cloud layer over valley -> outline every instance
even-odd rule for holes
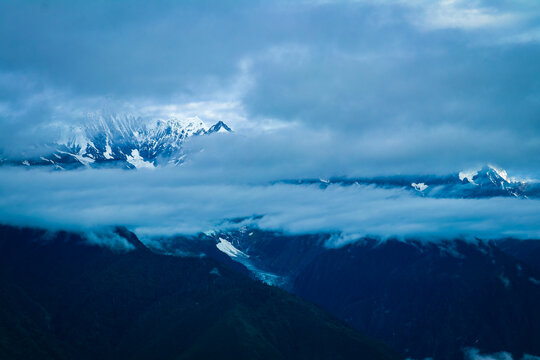
[[[300,233],[325,232],[339,235],[342,242],[368,235],[386,237],[392,236],[419,237],[426,239],[453,238],[458,236],[489,238],[512,236],[523,238],[539,237],[538,218],[540,211],[540,201],[534,200],[507,198],[477,199],[435,199],[418,197],[403,189],[385,189],[359,185],[347,187],[332,185],[325,189],[315,185],[296,185],[242,182],[222,177],[199,177],[186,168],[169,167],[146,171],[104,170],[89,170],[61,172],[4,168],[0,169],[0,217],[4,223],[37,226],[55,229],[94,229],[106,226],[125,225],[142,235],[169,235],[179,233],[190,234],[216,229],[224,229],[245,225],[257,226],[263,229]],[[256,216],[256,220],[248,220],[235,225],[231,219]]]

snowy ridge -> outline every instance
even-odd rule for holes
[[[467,181],[472,184],[479,185],[476,181],[476,179],[486,178],[487,177],[492,183],[503,186],[506,184],[515,183],[520,183],[520,181],[514,178],[510,178],[505,170],[501,168],[496,167],[492,165],[487,165],[482,168],[464,171],[459,172],[459,179],[462,181]]]
[[[209,127],[199,117],[158,119],[145,120],[130,114],[114,114],[110,115],[96,114],[90,114],[83,125],[73,126],[64,126],[60,128],[61,135],[55,144],[56,151],[36,158],[8,159],[8,163],[31,165],[55,165],[64,167],[91,166],[98,166],[105,163],[128,168],[150,168],[160,164],[178,164],[182,163],[186,155],[183,150],[184,143],[192,137],[217,133],[228,133],[232,130],[221,121]]]
[[[422,182],[418,183],[412,183],[411,186],[418,191],[422,192],[428,188],[428,185],[427,185]]]
[[[469,183],[474,184],[476,185],[473,179],[477,174],[479,170],[470,170],[466,171],[460,171],[458,175],[460,180],[462,181],[467,180]]]
[[[333,185],[348,186],[367,185],[385,188],[399,188],[409,190],[416,196],[436,198],[482,198],[497,197],[540,198],[540,182],[533,179],[523,180],[509,176],[505,170],[491,165],[487,165],[479,169],[458,172],[445,175],[433,175],[429,174],[419,175],[403,175],[372,177],[349,177],[298,179],[283,180],[284,183],[298,185],[317,184],[323,189]]]

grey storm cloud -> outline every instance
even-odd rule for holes
[[[0,3],[0,146],[4,153],[54,140],[57,133],[52,124],[60,122],[84,122],[86,113],[104,110],[146,115],[146,109],[202,103],[190,116],[213,112],[211,104],[235,104],[236,115],[224,114],[238,132],[273,127],[272,136],[287,137],[289,132],[304,129],[298,137],[313,136],[303,143],[322,143],[330,162],[344,165],[335,171],[345,173],[356,166],[374,163],[381,157],[394,159],[385,163],[422,168],[424,173],[447,163],[446,171],[491,162],[527,176],[538,176],[540,165],[540,126],[537,118],[540,111],[540,7],[533,2],[495,1],[335,1],[238,1],[230,3],[208,1],[188,2],[97,1],[4,2]],[[368,160],[358,165],[358,142],[380,145],[362,150]]]
[[[337,185],[322,189],[317,186],[301,186],[229,179],[226,174],[219,177],[201,176],[187,169],[171,167],[145,171],[103,170],[88,170],[64,172],[51,172],[42,170],[0,169],[0,217],[3,223],[27,226],[37,226],[52,229],[90,230],[119,225],[127,226],[142,235],[192,234],[205,231],[247,225],[290,233],[330,233],[338,236],[335,240],[338,245],[367,235],[385,237],[393,236],[429,239],[453,238],[459,236],[489,238],[512,236],[520,238],[532,238],[540,236],[538,225],[540,210],[540,201],[513,198],[477,199],[437,199],[417,197],[403,189],[390,190],[363,186],[342,187]],[[251,217],[256,215],[262,218],[234,225],[227,220],[235,218]]]
[[[210,177],[222,177],[242,181],[254,179],[265,181],[306,178],[363,177],[402,175],[448,175],[463,170],[480,167],[486,163],[486,159],[493,159],[495,149],[502,144],[514,149],[498,156],[492,163],[506,169],[512,177],[538,179],[537,169],[530,167],[531,157],[519,153],[524,149],[531,153],[535,148],[535,144],[524,144],[522,139],[495,131],[471,130],[453,126],[447,126],[427,131],[418,127],[397,131],[390,129],[377,132],[360,132],[353,135],[338,131],[322,131],[300,124],[281,129],[245,134],[240,133],[194,138],[184,146],[190,154],[185,168],[191,169],[193,174]],[[465,145],[474,142],[478,147],[473,149]]]

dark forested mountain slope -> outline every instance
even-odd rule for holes
[[[528,265],[513,258],[490,244],[460,241],[426,244],[415,242],[388,241],[381,243],[373,241],[365,241],[360,243],[324,252],[295,278],[294,292],[323,306],[358,329],[388,342],[404,354],[417,358],[430,356],[436,359],[462,359],[464,347],[475,347],[488,352],[509,351],[519,358],[525,353],[540,355],[540,285],[538,273]]]
[[[530,266],[540,271],[540,240],[531,239],[527,240],[513,239],[506,239],[495,242],[495,245],[503,251],[512,256],[524,262]]]
[[[539,242],[534,240],[472,241],[457,240],[441,241],[388,240],[384,241],[365,239],[340,248],[326,248],[325,244],[331,237],[323,234],[303,235],[288,235],[251,229],[216,234],[170,243],[180,247],[204,244],[204,248],[213,248],[225,241],[246,256],[229,258],[248,264],[256,277],[258,272],[271,273],[280,280],[274,283],[320,305],[362,332],[390,343],[405,356],[416,358],[432,357],[436,359],[463,359],[463,348],[474,347],[486,352],[509,351],[519,360],[523,353],[540,355],[540,301]],[[219,259],[213,250],[207,254]]]
[[[155,254],[143,246],[133,234],[121,229],[116,230],[117,241],[122,240],[131,251],[87,245],[81,236],[64,232],[52,234],[40,230],[19,229],[3,226],[0,230],[0,358],[19,359],[112,359],[123,358],[184,359],[210,358],[259,359],[396,359],[395,354],[387,346],[357,333],[317,308],[279,289],[261,284],[207,257],[178,257]]]

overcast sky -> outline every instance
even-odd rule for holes
[[[223,120],[235,130],[235,134],[199,138],[187,146],[205,150],[195,153],[185,169],[157,170],[150,175],[110,173],[105,181],[96,173],[35,176],[43,182],[41,203],[36,202],[32,184],[16,180],[28,176],[20,172],[3,173],[3,196],[0,213],[14,222],[61,223],[60,219],[73,226],[89,223],[110,224],[97,214],[104,209],[115,209],[110,218],[146,228],[144,212],[137,213],[133,203],[101,191],[91,184],[133,182],[125,191],[139,191],[143,187],[163,186],[170,190],[159,193],[159,208],[167,213],[167,200],[187,189],[161,183],[180,171],[195,184],[206,183],[208,179],[221,179],[214,187],[191,188],[193,199],[203,201],[206,194],[215,194],[215,208],[197,211],[188,207],[175,208],[160,226],[172,228],[177,215],[201,214],[190,230],[206,228],[246,194],[253,200],[234,213],[249,215],[258,203],[263,211],[277,210],[273,217],[265,217],[266,225],[297,231],[346,230],[351,233],[374,233],[397,209],[403,212],[419,207],[391,228],[379,229],[379,233],[429,233],[440,224],[441,234],[454,226],[454,219],[479,212],[476,233],[489,236],[495,231],[530,236],[537,234],[536,201],[500,200],[467,201],[413,199],[405,193],[372,192],[368,189],[327,192],[337,196],[334,200],[313,189],[297,190],[306,193],[293,193],[290,187],[258,187],[262,182],[287,178],[403,174],[447,174],[489,163],[507,169],[510,176],[540,179],[540,2],[520,0],[504,1],[449,0],[347,1],[72,1],[0,1],[0,150],[6,154],[19,152],[31,146],[54,140],[57,123],[77,124],[86,120],[88,113],[113,112],[133,114],[142,118],[198,116],[209,124]],[[317,207],[310,218],[295,223],[295,211],[305,211],[303,196],[316,199],[312,205],[331,202],[341,217],[330,217],[324,208]],[[355,219],[347,216],[353,203],[345,199],[373,195],[371,207],[354,208]],[[491,201],[508,208],[506,221],[491,211]],[[100,196],[72,201],[83,186]],[[379,217],[359,221],[361,211],[380,208]],[[122,218],[116,204],[136,212],[138,216]],[[77,180],[80,187],[66,197],[64,187]],[[452,232],[466,232],[469,221],[465,221]],[[272,205],[275,198],[287,199],[275,210]],[[224,186],[230,186],[231,195],[224,195]],[[389,196],[399,205],[388,205]],[[73,210],[87,206],[86,212]]]
[[[223,119],[239,132],[269,139],[276,135],[281,149],[276,150],[273,141],[262,142],[259,153],[277,152],[286,159],[297,158],[299,163],[313,163],[312,174],[327,172],[329,163],[334,164],[333,172],[344,174],[355,172],[423,173],[452,171],[491,162],[521,176],[538,176],[540,167],[540,4],[536,1],[464,1],[454,0],[368,1],[247,1],[149,1],[1,1],[0,13],[0,146],[17,149],[53,135],[46,132],[51,122],[80,122],[86,113],[103,111],[129,112],[142,116],[197,116],[210,123]]]

